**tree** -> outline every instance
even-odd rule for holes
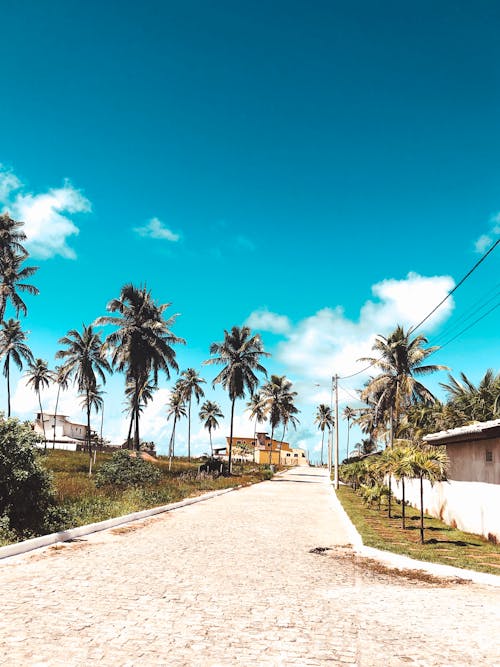
[[[448,396],[448,428],[463,425],[468,422],[477,421],[489,421],[500,417],[500,373],[496,374],[489,368],[476,386],[462,371],[458,380],[451,375],[448,376],[448,383],[440,383],[441,387],[445,390]]]
[[[2,321],[0,332],[0,358],[4,358],[3,373],[7,381],[7,417],[11,416],[10,370],[11,359],[20,371],[23,369],[23,360],[29,364],[33,362],[33,356],[31,351],[25,341],[27,340],[26,334],[24,333],[18,320],[10,319],[7,321]]]
[[[413,403],[423,403],[432,404],[436,400],[433,394],[421,383],[415,377],[429,374],[448,367],[440,365],[423,365],[422,362],[440,347],[436,346],[426,348],[422,347],[428,341],[422,334],[410,339],[410,331],[406,332],[399,324],[394,331],[386,338],[379,334],[372,348],[380,355],[376,358],[363,358],[359,360],[371,363],[382,372],[369,382],[362,394],[363,399],[370,398],[375,398],[375,410],[382,414],[388,410],[391,427],[391,445],[393,440],[394,428],[397,428],[399,417],[403,410],[408,408]]]
[[[291,382],[289,388],[283,392],[281,404],[281,421],[283,425],[283,431],[279,449],[280,464],[281,462],[281,452],[282,446],[288,426],[291,424],[295,430],[300,421],[296,416],[299,412],[298,408],[295,406],[294,402],[297,392],[291,390]]]
[[[408,466],[412,472],[412,476],[420,479],[420,540],[423,545],[424,542],[424,511],[423,488],[423,479],[428,480],[431,486],[436,482],[446,480],[446,470],[449,462],[446,453],[445,448],[433,447],[428,449],[418,448],[412,448],[408,455]]]
[[[232,454],[233,432],[235,402],[239,398],[244,398],[246,390],[253,394],[258,385],[258,378],[255,372],[267,375],[267,371],[260,363],[261,358],[270,356],[263,348],[260,336],[251,332],[250,328],[246,326],[240,327],[234,326],[230,332],[224,331],[224,340],[219,343],[212,343],[210,347],[210,354],[214,356],[203,364],[212,364],[223,365],[224,367],[213,381],[213,386],[219,383],[228,392],[231,404],[230,432],[228,466],[231,474],[232,468]]]
[[[97,417],[99,411],[103,412],[104,406],[103,392],[97,383],[88,390],[80,394],[82,408],[84,408],[89,416],[93,408],[95,411]],[[92,434],[89,429],[90,421],[88,419],[88,438],[90,455],[89,470],[89,477],[92,473],[92,443],[95,442],[97,448],[99,444],[99,439],[96,433]],[[95,464],[97,449],[94,449],[93,461]],[[101,424],[101,436],[100,440],[102,441],[102,421]]]
[[[67,369],[62,366],[58,366],[60,367],[56,367],[55,371],[52,375],[53,382],[57,383],[58,387],[57,391],[54,415],[53,430],[53,449],[55,449],[56,429],[56,425],[57,415],[60,393],[61,390],[66,391],[69,385],[69,378]]]
[[[134,448],[139,449],[140,390],[152,380],[155,387],[158,383],[158,375],[161,370],[169,380],[171,369],[178,370],[175,352],[172,345],[186,342],[172,333],[171,328],[176,319],[177,315],[164,319],[164,313],[171,304],[167,303],[159,305],[152,299],[151,292],[144,287],[137,288],[131,284],[126,284],[122,288],[119,298],[111,301],[107,307],[108,311],[118,315],[99,317],[96,323],[100,325],[112,325],[118,328],[106,337],[106,346],[112,350],[112,366],[120,372],[125,372],[127,384],[132,384],[134,388],[132,403],[132,416],[135,425],[134,434]]]
[[[169,470],[171,469],[172,461],[175,454],[175,434],[177,421],[181,418],[187,416],[185,405],[185,398],[178,380],[170,396],[169,402],[167,404],[168,409],[167,412],[167,421],[173,416],[173,426],[169,446]]]
[[[126,407],[124,412],[130,416],[129,428],[126,442],[127,448],[130,448],[132,431],[135,419],[135,409],[137,404],[137,410],[140,416],[147,405],[153,398],[153,394],[159,388],[148,380],[139,389],[138,397],[136,395],[136,390],[134,382],[126,384],[125,391]]]
[[[256,442],[257,424],[265,421],[267,417],[267,413],[266,409],[265,402],[260,392],[255,392],[250,398],[246,405],[247,409],[250,414],[250,418],[255,418],[254,433],[254,448],[257,443]]]
[[[74,329],[69,331],[66,336],[60,339],[59,343],[67,348],[60,350],[56,353],[56,358],[64,359],[63,367],[69,378],[73,379],[80,393],[85,394],[85,404],[87,416],[87,431],[86,436],[89,455],[89,477],[92,472],[92,448],[90,416],[93,403],[90,396],[96,396],[97,388],[97,378],[106,383],[106,372],[111,374],[112,370],[106,358],[102,341],[99,334],[95,331],[92,325],[84,325],[81,333]]]
[[[224,416],[218,404],[215,402],[207,400],[202,405],[200,409],[199,416],[200,420],[204,423],[204,427],[208,430],[209,434],[210,442],[211,455],[213,458],[212,430],[217,429],[219,425],[218,418],[223,418]]]
[[[397,480],[401,481],[402,497],[401,508],[402,506],[402,528],[405,529],[405,513],[406,509],[405,486],[405,477],[413,477],[413,470],[410,464],[410,455],[411,451],[408,447],[400,446],[394,446],[385,450],[381,457],[382,466],[385,474],[394,476]],[[391,495],[389,490],[389,517],[391,517]]]
[[[47,445],[44,418],[41,400],[41,390],[48,388],[51,378],[51,374],[48,368],[47,362],[40,358],[38,358],[29,363],[27,373],[25,374],[28,379],[26,384],[33,387],[33,389],[37,395],[39,401],[40,413],[44,438],[44,451],[46,451]]]
[[[269,453],[269,465],[272,461],[272,445],[275,430],[281,422],[284,426],[284,432],[289,421],[295,424],[297,421],[294,415],[298,412],[293,403],[297,393],[292,391],[292,383],[284,376],[272,375],[269,381],[263,385],[261,392],[266,412],[269,416],[269,420],[271,428],[271,443]],[[281,457],[281,444],[280,446],[280,455]]]
[[[319,404],[317,408],[316,414],[314,422],[318,425],[318,429],[322,431],[321,452],[321,456],[320,461],[322,467],[323,464],[324,440],[324,434],[325,428],[332,429],[334,425],[335,420],[332,413],[331,409],[328,405],[324,404]]]
[[[189,368],[181,373],[180,380],[180,387],[188,406],[188,461],[191,461],[190,441],[191,429],[191,405],[193,394],[198,404],[204,394],[203,390],[199,384],[207,382],[197,374],[199,373],[193,368]]]
[[[351,425],[350,422],[356,417],[357,413],[352,407],[346,406],[343,411],[342,416],[343,419],[347,420],[347,426],[348,428],[347,437],[346,458],[349,459],[349,443],[350,429]]]
[[[8,301],[10,300],[15,309],[16,315],[20,313],[27,314],[27,307],[18,292],[25,292],[35,295],[39,293],[38,289],[24,281],[37,271],[38,267],[21,267],[28,254],[22,243],[27,237],[22,230],[24,223],[13,220],[7,212],[0,216],[0,321],[4,320],[5,312]]]

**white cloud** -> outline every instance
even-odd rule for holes
[[[500,235],[500,211],[490,218],[491,227],[489,232],[480,236],[475,243],[475,250],[479,253],[483,253],[494,243],[495,237]]]
[[[252,312],[245,322],[246,325],[253,329],[257,329],[278,334],[287,334],[291,329],[291,324],[289,318],[283,315],[280,315],[273,313],[266,309],[262,309]]]
[[[145,226],[133,228],[133,231],[139,235],[145,237],[160,240],[165,240],[173,242],[179,241],[180,235],[173,232],[164,225],[157,217],[153,217]]]
[[[74,250],[66,243],[69,237],[78,235],[79,229],[67,215],[87,212],[91,211],[91,205],[81,192],[73,187],[67,180],[61,188],[52,188],[45,192],[37,194],[27,192],[20,180],[10,171],[6,170],[0,166],[0,204],[16,219],[23,221],[25,225],[24,230],[27,236],[26,245],[32,255],[44,259],[59,255],[73,260],[76,256]]]

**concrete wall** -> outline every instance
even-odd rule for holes
[[[493,536],[500,542],[500,485],[481,482],[454,481],[435,483],[432,488],[428,481],[424,480],[424,509],[427,514],[441,519],[446,523],[468,532],[482,535],[487,538]],[[420,508],[420,480],[405,480],[405,498],[414,507]],[[395,496],[401,500],[401,485],[393,479],[392,486]]]
[[[450,461],[448,472],[448,478],[456,481],[485,482],[491,484],[500,484],[500,438],[490,438],[467,442],[462,442],[445,444]]]

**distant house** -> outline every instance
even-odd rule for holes
[[[43,437],[45,427],[45,436],[48,443],[54,442],[54,428],[55,430],[55,448],[72,451],[82,450],[85,446],[87,437],[87,425],[70,421],[67,415],[45,413],[37,413],[34,425],[34,431]],[[91,430],[91,436],[95,435],[95,431]]]
[[[450,461],[447,473],[448,482],[436,483],[433,487],[425,481],[424,502],[426,512],[441,519],[447,523],[465,531],[480,534],[490,539],[500,541],[500,419],[474,424],[427,435],[423,440],[430,445],[446,447],[446,451]],[[406,497],[411,504],[418,505],[418,482],[414,480],[406,480]]]
[[[289,443],[270,438],[268,434],[263,432],[257,432],[256,438],[252,438],[239,436],[233,436],[232,449],[233,459],[240,460],[253,461],[260,464],[279,464],[287,466],[305,465],[309,465],[306,455],[305,450],[296,448],[291,448]],[[229,444],[230,438],[226,437],[227,445],[224,454],[227,457],[229,453]]]

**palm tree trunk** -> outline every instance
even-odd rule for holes
[[[89,456],[89,478],[92,473],[92,447],[91,443],[90,422],[90,408],[89,391],[88,387],[86,391],[87,415],[87,437]]]
[[[133,426],[134,419],[134,415],[133,408],[131,412],[131,417],[130,421],[128,434],[126,443],[127,447],[127,449],[130,448],[131,437]]]
[[[210,440],[211,456],[213,459],[213,449],[212,440],[211,429],[209,426],[209,436]]]
[[[424,544],[424,513],[423,490],[423,477],[424,476],[420,475],[420,538],[421,544]]]
[[[46,453],[47,445],[46,435],[45,428],[43,412],[41,401],[41,396],[40,391],[36,392],[38,393],[40,412],[44,437],[44,453]]]
[[[55,445],[56,433],[55,435],[56,429],[56,424],[58,405],[60,393],[60,385],[58,385],[58,389],[56,399],[53,428],[53,450],[55,449]]]
[[[191,460],[190,447],[190,441],[191,421],[191,402],[192,398],[190,394],[188,405],[188,462],[192,461]]]
[[[282,437],[282,441],[280,442],[279,451],[279,465],[281,465],[281,451],[282,445],[286,431],[286,426],[284,426]]]
[[[322,430],[322,435],[321,452],[320,461],[320,465],[323,466],[323,460],[324,442],[324,427]]]
[[[274,427],[272,427],[271,432],[271,439],[269,453],[269,466],[271,466],[272,462],[272,453],[273,441],[274,431]]]
[[[139,452],[139,382],[137,377],[135,383],[135,388],[134,409],[135,422],[134,443],[134,449]]]
[[[233,431],[234,414],[235,404],[235,397],[232,401],[231,413],[230,430],[229,451],[228,462],[229,470],[229,474],[233,473],[232,472],[232,453]]]
[[[173,454],[174,454],[174,446],[175,434],[176,420],[176,416],[174,416],[173,428],[169,445],[169,471],[171,470]]]
[[[349,457],[349,447],[350,429],[350,421],[348,417],[347,422],[348,427],[347,444],[346,459],[350,458]]]
[[[11,414],[10,397],[10,354],[7,354],[7,355],[5,363],[5,372],[7,380],[7,390],[8,408],[8,412],[7,416],[9,419]]]
[[[405,525],[405,481],[404,477],[401,478],[402,490],[402,529],[404,530],[406,526]]]
[[[392,518],[391,510],[392,506],[391,499],[392,501],[392,493],[391,474],[389,470],[388,477],[389,475],[388,484],[388,518]],[[394,434],[393,413],[393,409],[391,406],[390,413],[390,437],[389,446],[392,448],[394,440]]]

